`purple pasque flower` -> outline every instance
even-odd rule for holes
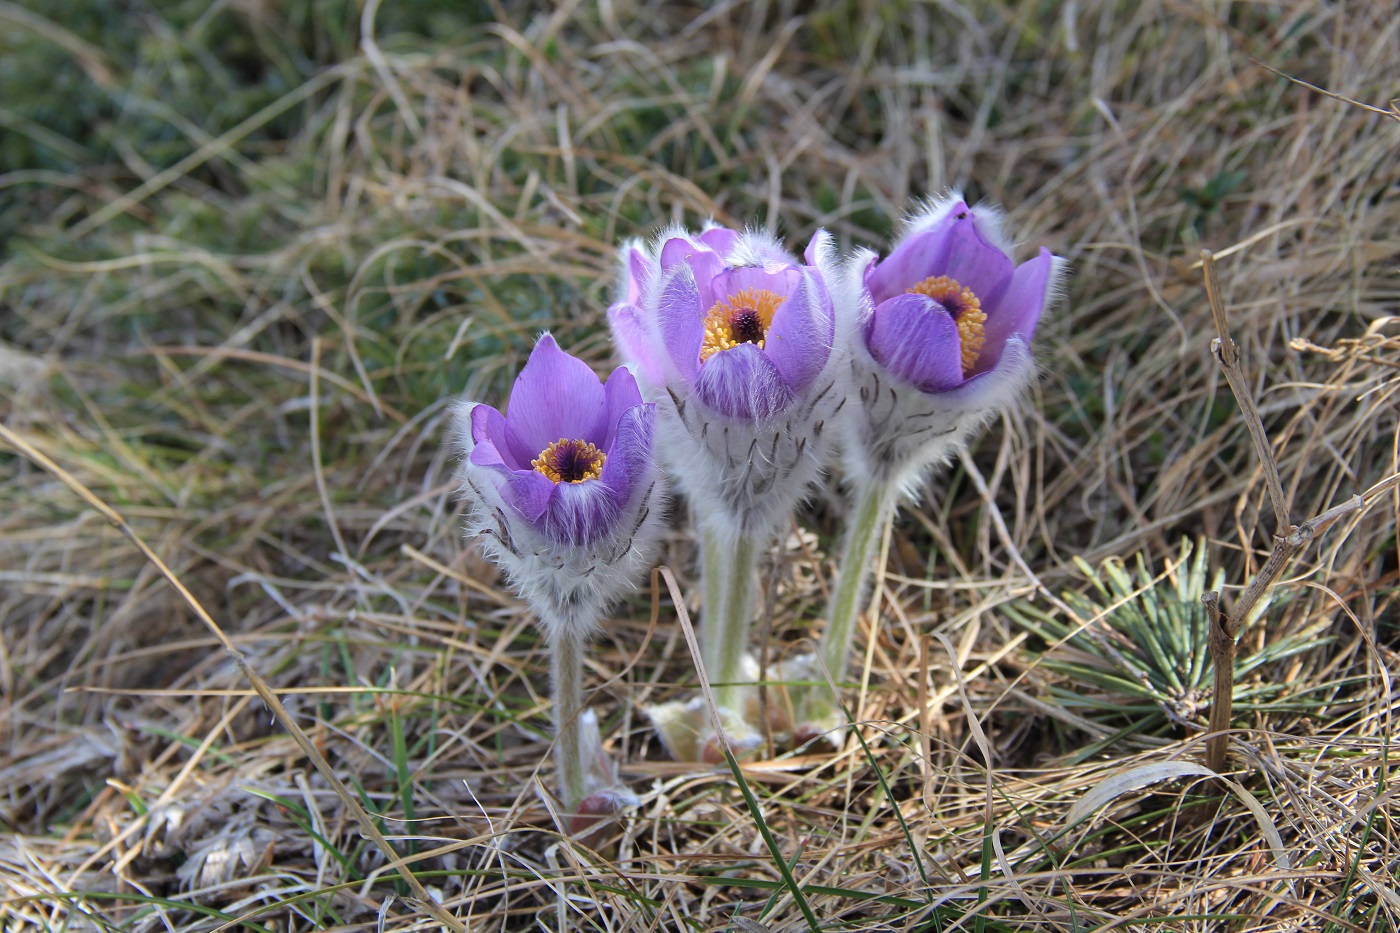
[[[835,314],[827,283],[833,261],[829,234],[817,232],[799,264],[775,239],[754,231],[739,232],[716,225],[696,235],[678,228],[668,229],[649,245],[636,241],[623,245],[619,299],[608,311],[616,346],[662,401],[663,420],[675,469],[692,501],[707,502],[719,497],[730,516],[752,519],[758,512],[770,517],[790,508],[816,473],[816,451],[827,419],[838,403],[832,385]]]
[[[462,485],[473,508],[472,530],[482,536],[486,546],[530,603],[558,612],[595,617],[602,606],[630,585],[647,563],[660,528],[662,488],[653,452],[656,405],[644,402],[633,375],[618,367],[603,384],[587,364],[561,350],[551,335],[543,334],[513,386],[505,415],[484,403],[461,406],[455,423],[459,446],[466,455]]]
[[[1063,261],[1042,247],[1034,258],[1015,266],[996,210],[984,207],[970,208],[957,194],[928,203],[911,221],[890,255],[882,261],[867,250],[849,268],[841,307],[848,310],[853,374],[861,404],[847,425],[854,428],[846,455],[854,474],[888,479],[901,478],[954,450],[973,431],[1017,397],[1034,375],[1030,339],[1063,270]]]

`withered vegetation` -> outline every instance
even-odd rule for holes
[[[0,449],[0,925],[8,929],[133,931],[438,929],[393,860],[466,929],[907,930],[1396,930],[1400,925],[1390,747],[1395,699],[1400,309],[1400,19],[1384,4],[1129,2],[590,4],[355,4],[338,0],[138,6],[0,4],[0,417],[14,440]],[[823,225],[849,246],[883,247],[910,198],[951,187],[1005,205],[1020,243],[1049,246],[1073,263],[1066,293],[1035,335],[1043,373],[1031,398],[906,506],[892,528],[847,702],[859,736],[744,763],[757,816],[729,771],[667,761],[640,709],[694,689],[693,665],[666,591],[621,605],[589,662],[590,700],[641,808],[586,841],[561,837],[551,807],[546,662],[532,621],[463,536],[443,427],[452,395],[500,401],[540,330],[604,368],[615,243],[670,221],[766,225],[800,242]],[[1241,637],[1227,778],[1217,783],[1202,766],[1210,695],[1198,595],[1219,575],[1226,609],[1272,550],[1275,516],[1239,408],[1209,350],[1215,333],[1199,263],[1212,249],[1231,328],[1296,523],[1361,493],[1364,503],[1297,557]],[[842,504],[833,476],[771,558],[767,662],[809,645],[830,579]],[[349,794],[337,796],[186,599],[42,458],[121,514],[277,695]],[[680,508],[662,560],[693,595],[695,546]],[[383,833],[382,848],[361,832],[356,807]]]

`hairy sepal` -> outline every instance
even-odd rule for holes
[[[883,368],[859,340],[852,350],[851,380],[852,397],[842,424],[844,434],[843,455],[847,480],[853,484],[877,483],[915,492],[929,469],[948,460],[993,418],[1017,402],[1036,376],[1030,347],[1019,336],[1010,339],[996,368],[952,390],[932,393],[924,391]]]

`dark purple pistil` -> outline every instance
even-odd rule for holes
[[[730,321],[730,328],[735,343],[757,343],[763,340],[765,335],[762,322],[756,310],[751,308],[741,307],[734,312]]]
[[[584,444],[577,442],[571,442],[557,448],[553,458],[553,467],[558,472],[561,482],[578,482],[589,477],[595,465],[594,459],[586,450]]]

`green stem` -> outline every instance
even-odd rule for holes
[[[545,626],[550,650],[554,697],[553,709],[556,734],[555,751],[559,785],[566,812],[573,815],[585,796],[585,774],[580,737],[580,716],[582,712],[582,682],[584,641],[576,624],[561,620]]]
[[[884,522],[893,510],[895,501],[894,491],[890,486],[873,482],[862,487],[857,494],[852,523],[847,527],[836,586],[829,603],[827,627],[823,640],[823,659],[835,682],[839,685],[847,676],[850,652],[856,621],[861,609],[861,598],[872,569],[872,553]]]
[[[744,682],[743,657],[748,642],[756,577],[755,548],[752,538],[747,536],[729,537],[707,528],[702,531],[702,552],[705,604],[703,608],[702,657],[719,708],[742,713],[745,692],[751,685]]]

